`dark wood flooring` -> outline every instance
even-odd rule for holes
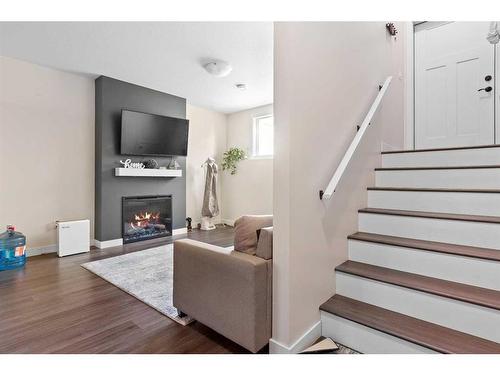
[[[384,235],[374,233],[358,232],[348,236],[348,239],[401,247],[402,250],[407,249],[416,249],[447,254],[497,261],[500,261],[500,251],[494,249],[477,247],[454,244],[408,238]]]
[[[364,278],[415,290],[465,302],[497,310],[500,310],[500,291],[450,281],[397,270],[349,260],[336,267],[336,271],[346,273]]]
[[[187,237],[220,246],[229,246],[233,244],[234,230],[229,227],[222,227],[207,232],[195,230],[190,234],[104,249],[93,249],[88,253],[59,259],[55,253],[29,258],[25,269],[0,272],[0,353],[247,353],[246,350],[198,322],[185,327],[180,325],[106,281],[81,267],[82,263],[119,255],[169,243],[176,239]]]
[[[500,147],[500,145],[496,144],[490,144],[486,145],[470,146],[461,147],[439,148],[418,149],[414,150],[405,150],[387,151],[383,151],[382,154],[393,154],[408,153],[429,152],[442,151],[465,150],[476,149],[491,148]]]
[[[431,212],[417,211],[401,210],[393,209],[371,208],[358,209],[358,213],[378,214],[400,216],[416,217],[436,219],[451,220],[463,221],[482,222],[500,224],[500,217],[496,216],[471,215],[465,214],[455,214],[449,213]]]
[[[434,350],[443,353],[460,353],[465,354],[472,353],[479,354],[500,353],[500,344],[441,326],[398,313],[369,304],[348,298],[341,295],[335,295],[323,304],[320,308],[322,310],[360,324]]]

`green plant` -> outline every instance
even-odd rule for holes
[[[238,162],[242,160],[246,159],[246,155],[245,151],[241,149],[236,147],[232,147],[223,154],[223,159],[222,166],[223,170],[230,170],[231,175],[237,174],[236,173],[236,167]]]

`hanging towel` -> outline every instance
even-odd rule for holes
[[[202,210],[202,217],[216,217],[219,213],[219,208],[216,188],[217,186],[217,178],[218,168],[215,162],[206,162],[206,177],[204,197],[203,201]]]

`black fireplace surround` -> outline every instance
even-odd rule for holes
[[[122,197],[122,233],[123,243],[128,243],[151,239],[168,236],[172,235],[172,195],[162,195],[158,196],[144,196]]]

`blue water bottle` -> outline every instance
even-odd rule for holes
[[[0,271],[19,268],[24,266],[26,261],[26,256],[25,252],[26,246],[26,237],[21,233],[15,231],[15,227],[12,225],[7,225],[7,231],[0,234]]]

